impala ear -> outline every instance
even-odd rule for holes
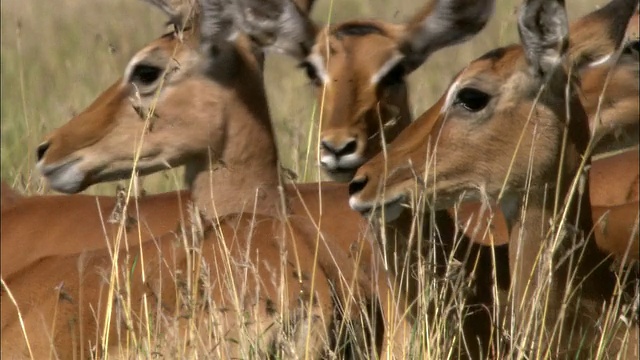
[[[273,51],[286,54],[297,59],[303,59],[308,55],[315,40],[317,30],[315,25],[310,19],[307,12],[312,8],[314,1],[308,0],[299,0],[295,2],[291,0],[237,0],[236,17],[240,30],[246,34],[259,46],[268,51]]]
[[[200,27],[201,45],[203,49],[209,49],[212,45],[217,45],[230,39],[236,31],[235,16],[235,5],[232,0],[199,0],[201,16],[200,23]]]
[[[315,39],[316,27],[306,14],[312,7],[315,0],[265,0],[199,0],[202,12],[201,31],[203,46],[232,38],[239,32],[244,33],[257,45],[266,50],[281,52],[297,58],[304,58],[308,54]]]
[[[298,7],[302,12],[308,16],[311,12],[315,3],[316,0],[293,0]]]
[[[562,60],[568,49],[568,20],[563,0],[526,0],[520,10],[518,28],[527,61],[534,74],[545,77],[553,73]]]
[[[398,45],[399,53],[385,66],[390,69],[394,68],[395,63],[402,62],[407,74],[418,68],[431,54],[440,49],[463,42],[475,35],[483,29],[494,12],[495,0],[433,0],[415,15],[406,26],[406,34]]]
[[[146,2],[156,7],[165,13],[169,17],[168,24],[173,25],[176,31],[181,31],[185,28],[197,24],[198,8],[195,0],[143,0]]]

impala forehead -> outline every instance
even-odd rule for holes
[[[445,96],[445,100],[440,112],[443,113],[447,111],[451,106],[453,103],[455,95],[457,92],[459,88],[460,84],[460,78],[464,70],[460,74],[455,77]]]
[[[513,75],[518,73],[520,64],[523,59],[523,55],[522,48],[516,44],[508,47],[498,48],[490,51],[480,57],[472,62],[459,73],[454,76],[452,83],[446,93],[441,113],[446,112],[453,104],[456,95],[459,90],[466,87],[472,87],[495,96],[498,92],[505,92],[504,88],[514,90],[519,87],[517,83],[521,82],[519,76],[513,77]]]
[[[190,47],[189,45],[192,39],[191,33],[185,33],[182,43],[173,33],[169,33],[157,39],[146,46],[132,57],[125,69],[123,81],[127,83],[135,66],[141,62],[155,66],[167,66],[172,59],[179,65],[183,63],[189,56],[188,54]],[[181,44],[188,46],[180,46]]]
[[[372,21],[355,21],[341,24],[332,29],[325,29],[318,38],[312,53],[319,58],[324,66],[321,68],[316,66],[317,70],[322,70],[333,78],[339,73],[351,73],[366,77],[368,84],[376,84],[400,59],[400,54],[396,51],[397,43],[396,35],[399,31],[391,25]]]
[[[471,66],[477,69],[477,72],[490,72],[501,78],[506,79],[516,71],[520,65],[521,61],[524,60],[524,54],[522,46],[518,44],[514,44],[509,46],[495,49],[488,52],[474,61],[473,61]]]

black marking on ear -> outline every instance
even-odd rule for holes
[[[374,34],[387,35],[380,27],[375,24],[371,23],[346,23],[341,25],[334,29],[332,33],[339,39],[345,36],[364,36]]]
[[[174,30],[165,33],[159,38],[164,39],[175,39],[180,31],[184,33],[189,31],[192,30],[192,26],[188,25],[184,29],[180,28],[176,28],[174,23],[168,22],[167,21],[166,26],[172,26]]]
[[[221,51],[219,47],[215,44],[211,44],[208,49],[209,53],[210,56],[215,57],[219,55]]]
[[[382,77],[378,83],[378,87],[385,88],[393,86],[404,84],[404,78],[406,74],[406,69],[402,63],[398,63],[392,68]]]
[[[310,54],[311,50],[312,44],[308,44],[305,42],[299,42],[300,53],[307,55]]]
[[[166,33],[161,36],[161,39],[165,39],[169,38],[173,39],[175,37],[176,33],[175,31],[171,31]]]
[[[488,60],[499,61],[507,52],[508,47],[501,47],[489,51],[483,55],[479,57],[476,61],[484,60]]]

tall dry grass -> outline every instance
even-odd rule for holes
[[[46,192],[44,185],[34,171],[35,149],[46,132],[65,122],[88,105],[104,89],[119,78],[131,55],[146,43],[162,33],[164,17],[140,1],[106,0],[60,0],[53,11],[50,2],[31,0],[6,0],[2,6],[2,113],[2,178],[29,194]],[[317,180],[320,176],[315,164],[316,106],[312,90],[301,71],[297,71],[292,60],[279,56],[269,56],[265,70],[268,95],[283,163],[306,181]],[[413,264],[397,271],[405,276],[415,273],[420,274],[421,292],[418,299],[420,317],[413,332],[415,346],[407,350],[407,358],[445,359],[454,357],[466,346],[458,341],[462,334],[458,320],[466,316],[464,296],[471,289],[460,264],[451,260],[446,273],[447,279],[427,276],[433,272],[428,263]],[[447,87],[451,77],[472,59],[493,48],[517,40],[514,11],[519,1],[499,2],[497,14],[484,31],[468,43],[439,52],[410,77],[411,102],[414,115],[420,114],[436,101]],[[192,330],[186,337],[177,330],[178,325],[150,309],[144,309],[145,317],[130,317],[134,323],[127,324],[138,331],[128,329],[119,355],[153,357],[152,349],[160,347],[176,358],[194,358],[206,353],[215,340],[215,332],[203,339],[196,329],[216,320],[207,312],[191,313],[185,326]],[[338,21],[356,17],[375,17],[398,22],[410,15],[422,2],[408,0],[334,1],[320,0],[312,16],[319,22]],[[153,193],[181,187],[180,170],[151,176],[144,180],[144,190]],[[524,332],[516,346],[527,346],[526,341],[534,341],[541,324],[534,324],[528,328],[510,328],[509,338]],[[590,1],[568,3],[573,18],[592,10],[597,2]],[[200,279],[196,276],[184,284],[187,293],[181,302],[208,301],[190,298],[189,293]],[[104,184],[90,188],[89,193],[114,194],[115,184]],[[194,258],[188,271],[199,274],[200,259]],[[603,319],[603,332],[615,324],[615,319]],[[126,276],[126,270],[115,268],[113,276]],[[493,311],[499,318],[504,310],[498,303]],[[260,340],[248,336],[240,341],[256,342]],[[233,279],[224,277],[226,269],[220,269],[224,283]],[[250,352],[243,355],[250,359],[258,354]],[[352,333],[358,326],[345,324]],[[607,337],[603,336],[601,349],[607,345]],[[501,353],[494,355],[510,357],[515,353]],[[425,310],[437,303],[433,313]],[[192,236],[201,230],[188,229]],[[362,327],[368,326],[367,319],[362,319]],[[418,231],[414,239],[423,237]],[[496,339],[506,335],[495,333]],[[553,351],[545,358],[553,358]]]

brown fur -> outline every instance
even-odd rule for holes
[[[120,269],[132,269],[129,286],[132,309],[141,308],[144,298],[148,299],[151,316],[180,322],[181,317],[205,318],[215,315],[218,328],[213,328],[213,335],[205,333],[199,335],[221,343],[215,350],[228,358],[241,357],[249,348],[242,340],[244,335],[254,339],[260,337],[267,343],[277,343],[277,339],[285,334],[289,325],[302,326],[310,313],[312,323],[310,350],[312,354],[319,354],[327,344],[328,327],[332,320],[333,312],[330,285],[325,273],[331,270],[322,266],[314,271],[315,263],[303,260],[314,257],[314,247],[305,246],[303,238],[309,236],[292,221],[283,229],[284,224],[272,218],[248,214],[238,219],[227,219],[219,229],[212,231],[202,240],[199,255],[202,261],[187,259],[196,254],[188,254],[182,249],[180,238],[170,234],[120,252]],[[112,263],[108,252],[103,249],[78,255],[49,257],[27,269],[8,285],[20,308],[31,343],[34,358],[46,358],[53,350],[59,358],[70,359],[87,353],[91,344],[97,337],[105,320],[105,305],[108,299],[108,284],[103,274],[109,274]],[[2,301],[2,356],[14,357],[28,354],[11,301]],[[210,281],[212,288],[194,303],[185,303],[178,296],[182,290],[179,283],[187,280],[190,261],[195,261],[196,266],[209,266],[209,271],[200,271],[201,281]],[[120,316],[118,310],[123,304],[115,304],[108,346],[115,347],[126,339],[118,334],[119,324],[126,320]],[[226,243],[230,257],[237,260],[225,267],[225,249],[220,243]],[[132,330],[142,331],[144,324],[133,318]],[[140,266],[130,260],[144,258],[144,283]],[[232,294],[243,294],[248,288],[247,297],[236,303]],[[188,334],[188,327],[180,327],[177,339]],[[281,278],[290,286],[281,290],[277,287]],[[242,321],[245,311],[249,313],[251,322]],[[256,351],[263,356],[268,349],[258,347]],[[208,311],[206,303],[210,299],[214,308]],[[164,349],[167,356],[179,349]],[[249,276],[244,278],[245,267],[249,266]],[[92,308],[96,311],[99,320],[95,319]],[[80,273],[83,282],[76,281]],[[287,313],[279,313],[279,309],[286,309]],[[186,307],[195,306],[191,313]],[[51,340],[44,335],[50,332]],[[296,341],[295,335],[288,341]],[[160,344],[152,343],[152,349]],[[296,350],[304,349],[304,344]],[[307,313],[306,306],[312,309]],[[283,322],[279,325],[279,316]]]
[[[614,255],[618,259],[639,260],[640,255],[639,247],[638,230],[634,224],[637,224],[639,204],[635,201],[607,207],[597,206],[592,206],[592,219],[595,226],[594,231],[595,241],[602,250]],[[493,217],[485,216],[479,216],[480,212],[474,203],[462,203],[455,209],[448,210],[451,217],[458,220],[458,227],[470,235],[479,234],[472,239],[482,239],[477,243],[488,246],[497,246],[509,244],[509,231],[507,223],[502,212],[494,210]]]
[[[15,190],[8,184],[4,181],[1,181],[1,188],[0,193],[1,197],[0,202],[0,208],[2,212],[12,207],[16,204],[24,197],[19,193]]]
[[[630,203],[609,208],[593,207],[593,216],[595,227],[595,234],[596,242],[601,249],[611,254],[615,254],[618,259],[623,259],[638,260],[640,251],[639,246],[640,241],[638,238],[638,203]],[[635,226],[628,225],[635,223]]]

